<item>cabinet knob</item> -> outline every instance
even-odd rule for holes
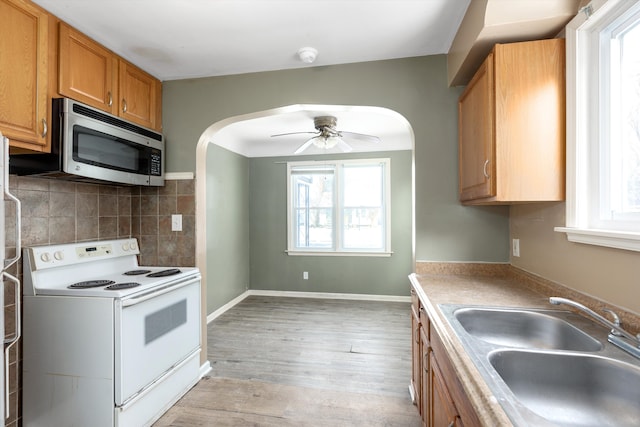
[[[123,108],[123,112],[126,113],[127,111],[127,103],[125,99],[122,100]]]
[[[107,104],[110,108],[113,104],[113,98],[112,93],[110,90],[108,93],[108,102]]]
[[[485,178],[488,179],[490,178],[490,175],[488,173],[487,166],[489,165],[489,161],[488,159],[484,162],[483,169],[483,173]]]

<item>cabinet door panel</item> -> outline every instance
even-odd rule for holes
[[[422,408],[421,393],[421,357],[420,353],[421,349],[420,346],[421,342],[420,337],[420,324],[418,316],[412,306],[411,313],[412,337],[412,386],[416,405],[420,414],[423,414],[424,408]]]
[[[429,401],[430,397],[430,381],[429,377],[430,373],[430,348],[429,341],[427,337],[428,326],[423,323],[420,329],[421,337],[421,391],[420,395],[422,412],[423,425],[430,426],[429,414],[430,410],[430,405]]]
[[[48,49],[47,37],[48,27],[48,14],[26,3],[10,0],[0,0],[0,130],[10,139],[12,146],[41,150],[47,143],[46,131],[48,126],[46,122],[48,107],[47,84],[47,71]]]
[[[120,116],[146,127],[159,129],[158,106],[160,102],[160,83],[153,77],[136,67],[121,59],[119,68],[120,94]]]
[[[459,425],[457,413],[452,399],[449,394],[442,374],[432,353],[430,360],[430,366],[431,374],[430,378],[431,388],[430,392],[431,400],[431,421],[430,425],[434,427],[449,427]]]
[[[114,113],[114,107],[117,96],[117,57],[111,52],[87,37],[70,27],[61,23],[60,28],[59,53],[59,92],[63,95],[110,113]]]
[[[478,71],[462,95],[459,102],[459,175],[460,197],[461,201],[470,200],[477,198],[494,196],[496,191],[495,184],[494,115],[493,62],[493,55],[490,54]]]

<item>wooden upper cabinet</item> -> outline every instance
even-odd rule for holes
[[[120,106],[119,115],[124,118],[137,123],[143,126],[155,129],[161,129],[161,85],[159,81],[142,70],[121,59],[119,62]]]
[[[30,3],[19,0],[0,0],[0,131],[9,139],[12,147],[40,151],[48,151],[50,146],[47,133],[50,127],[47,117],[50,109],[47,88],[48,46],[48,26],[49,14]]]
[[[460,200],[467,204],[510,204],[514,203],[564,200],[565,194],[565,49],[564,38],[496,45],[459,98],[459,186]]]
[[[91,39],[64,23],[60,23],[59,38],[59,94],[71,98],[115,115],[118,96],[117,72],[118,58],[113,53]]]
[[[64,23],[60,23],[59,42],[59,90],[60,94],[149,128],[161,131],[161,82],[155,78]]]
[[[493,53],[491,53],[478,70],[462,95],[459,102],[459,171],[460,197],[463,201],[495,196],[495,179],[490,178],[495,175],[495,155],[493,139],[494,131],[493,121],[495,101],[493,62]]]

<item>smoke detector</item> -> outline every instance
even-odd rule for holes
[[[314,62],[317,56],[318,52],[315,48],[311,47],[303,47],[298,50],[298,56],[301,61],[305,63],[310,64]]]

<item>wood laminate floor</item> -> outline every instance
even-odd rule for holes
[[[410,303],[250,296],[208,325],[208,356],[213,369],[156,423],[154,427],[179,426],[421,426],[420,417],[408,394],[411,371],[411,348]]]

